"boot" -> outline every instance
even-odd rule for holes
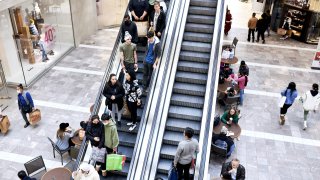
[[[307,121],[304,121],[304,125],[303,130],[306,130],[307,128]]]
[[[103,177],[107,176],[107,171],[106,170],[102,170],[102,175]]]
[[[280,125],[284,125],[285,123],[285,115],[280,115]]]

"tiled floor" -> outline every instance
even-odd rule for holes
[[[319,158],[317,154],[320,152],[319,113],[315,114],[311,113],[308,123],[309,127],[306,131],[302,130],[303,118],[302,104],[296,101],[288,111],[287,116],[288,120],[285,125],[281,127],[278,122],[279,114],[279,109],[277,106],[279,93],[292,81],[296,82],[299,95],[310,89],[312,83],[319,83],[320,75],[320,71],[315,71],[310,69],[311,62],[316,46],[303,43],[291,39],[285,41],[279,40],[279,36],[274,33],[267,37],[265,45],[245,41],[247,37],[246,21],[248,20],[238,15],[242,14],[250,16],[252,12],[245,12],[240,7],[250,7],[251,3],[242,3],[238,1],[234,1],[229,6],[233,15],[236,27],[232,28],[228,36],[225,36],[225,41],[230,42],[234,37],[238,37],[239,41],[237,46],[236,55],[240,60],[244,60],[248,63],[250,70],[249,82],[245,94],[244,106],[240,107],[242,116],[239,123],[242,129],[242,133],[240,141],[236,141],[236,150],[229,159],[223,159],[212,154],[210,158],[210,166],[209,171],[212,177],[218,177],[221,170],[221,164],[225,161],[229,161],[233,158],[238,158],[246,169],[246,179],[253,180],[284,180],[288,179],[301,180],[313,180],[320,179],[318,171],[320,169],[315,165]],[[232,66],[237,73],[239,65],[237,64]],[[221,107],[217,107],[217,114],[222,113]]]
[[[85,41],[96,42],[95,47],[80,47],[74,50],[62,60],[52,69],[28,90],[32,95],[36,106],[42,111],[42,120],[37,126],[33,127],[23,128],[24,122],[18,110],[16,102],[16,93],[15,89],[9,89],[11,100],[1,100],[1,104],[5,104],[10,105],[3,113],[9,116],[11,122],[10,131],[5,135],[0,134],[0,171],[6,173],[0,173],[0,180],[11,179],[17,179],[16,175],[19,170],[24,169],[23,164],[29,160],[41,154],[49,168],[61,166],[60,157],[53,158],[52,151],[52,147],[46,137],[55,138],[56,131],[61,122],[68,122],[72,128],[79,128],[80,121],[85,120],[89,117],[89,106],[94,103],[110,54],[114,44],[117,34],[118,28],[106,30],[100,30]],[[64,159],[65,165],[70,159],[67,155]],[[94,73],[87,73],[88,70]]]

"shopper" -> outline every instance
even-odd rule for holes
[[[99,149],[103,148],[105,139],[104,130],[104,126],[100,119],[98,115],[94,115],[91,117],[91,121],[88,125],[86,131],[86,137],[90,140],[91,146],[98,147]],[[96,164],[96,169],[98,172],[100,168],[102,163],[98,162]]]
[[[234,160],[233,158],[231,162],[224,163],[222,166],[221,174],[221,178],[229,180],[245,180],[245,170],[244,166],[241,165],[239,160],[235,158]]]
[[[247,84],[249,80],[248,81],[248,77],[247,74],[246,76],[244,72],[240,72],[238,76],[237,76],[233,74],[230,75],[231,78],[238,83],[240,96],[240,105],[243,105],[244,97],[244,90],[247,85]]]
[[[138,60],[136,51],[137,51],[137,45],[131,42],[132,36],[127,32],[125,32],[125,35],[124,40],[125,38],[125,43],[121,44],[120,48],[120,59],[123,71],[134,71],[137,67],[138,69]]]
[[[165,29],[165,26],[166,14],[161,10],[160,3],[156,1],[155,3],[154,1],[154,10],[150,15],[150,27],[151,25],[154,29],[156,35],[160,40],[164,29]]]
[[[121,42],[124,43],[125,41],[125,35],[127,31],[132,37],[132,38],[131,42],[137,44],[138,42],[138,34],[137,27],[135,23],[136,22],[131,21],[130,17],[127,13],[124,17],[123,24],[122,22],[121,29],[121,35],[122,33]]]
[[[49,60],[49,57],[48,59],[45,47],[45,44],[43,40],[43,37],[42,36],[38,36],[39,38],[38,39],[38,43],[40,50],[42,54],[42,62],[45,62]]]
[[[230,156],[235,148],[235,146],[233,140],[230,136],[227,136],[228,130],[225,126],[222,126],[222,128],[219,135],[213,135],[212,140],[213,143],[218,146],[222,148],[226,148],[227,151],[227,158],[230,157]],[[226,144],[226,147],[225,146]]]
[[[75,180],[100,180],[99,174],[98,173],[91,164],[85,163],[85,162],[81,164],[80,167],[78,171],[74,171],[72,174],[72,178]]]
[[[252,36],[252,42],[254,42],[255,36],[255,31],[258,19],[254,16],[256,16],[256,13],[253,13],[251,18],[249,19],[248,24],[248,36],[247,41],[250,42],[250,36]]]
[[[65,150],[69,148],[70,146],[74,146],[74,145],[71,140],[74,134],[74,130],[73,130],[69,127],[69,123],[60,123],[59,128],[57,131],[56,137],[57,139],[56,144],[59,148],[61,150]]]
[[[28,127],[30,124],[29,122],[26,114],[28,113],[28,114],[32,112],[35,108],[34,107],[34,103],[30,93],[28,92],[24,92],[24,90],[22,84],[19,84],[16,89],[17,89],[17,93],[18,93],[17,97],[18,101],[18,106],[24,120],[25,120],[26,124],[25,123],[24,128]]]
[[[123,110],[124,103],[123,99],[125,95],[125,92],[123,87],[119,81],[117,79],[115,74],[111,74],[105,88],[104,89],[103,94],[106,98],[105,104],[107,107],[111,112],[112,119],[115,120],[115,114],[117,114],[117,124],[120,125],[121,125],[121,118]]]
[[[140,87],[139,89],[138,80],[136,80],[136,76],[134,72],[132,71],[130,71],[126,73],[126,81],[124,85],[125,92],[126,96],[126,102],[131,115],[131,122],[127,123],[128,126],[132,126],[129,128],[129,132],[130,131],[134,130],[137,125],[137,109],[141,104],[141,97],[142,93]]]
[[[148,16],[149,5],[148,0],[130,0],[129,5],[128,4],[130,13],[131,12],[133,22],[134,21],[146,21],[148,20]]]
[[[257,25],[256,29],[258,33],[257,36],[257,41],[255,42],[259,42],[260,37],[261,35],[262,43],[263,44],[265,43],[265,39],[264,34],[268,27],[267,16],[265,13],[263,14],[262,14],[261,18],[257,21]]]
[[[226,35],[228,35],[229,30],[230,32],[232,21],[232,15],[230,11],[231,10],[227,10],[225,22],[224,33]]]
[[[226,110],[222,116],[221,115],[221,120],[223,123],[231,125],[233,123],[237,124],[239,119],[238,114],[235,108],[233,107],[231,107],[227,112]]]
[[[23,170],[22,170],[17,173],[19,174],[17,174],[20,180],[36,180],[36,178],[32,178],[28,176],[27,175],[25,171]]]
[[[319,85],[315,83],[312,86],[312,90],[308,91],[302,96],[301,96],[300,100],[301,100],[303,104],[304,114],[304,123],[303,130],[306,130],[307,126],[307,119],[309,112],[310,111],[314,111],[315,113],[318,109],[320,102]]]
[[[271,17],[270,10],[268,9],[265,14],[266,14],[267,29],[267,35],[269,38],[270,34],[270,30],[271,26],[270,28],[271,22]]]
[[[291,31],[291,27],[292,17],[291,19],[292,15],[291,12],[288,12],[285,19],[283,24],[282,27],[282,28],[286,30],[286,34],[281,38],[280,39],[284,40],[288,38],[289,37],[290,29]]]
[[[117,152],[117,148],[119,144],[119,139],[116,125],[115,124],[115,123],[109,114],[105,113],[103,115],[102,113],[101,119],[103,122],[104,126],[105,138],[105,142],[104,144],[108,153],[108,154]]]
[[[190,180],[189,170],[191,166],[191,163],[194,158],[195,153],[199,153],[199,145],[197,140],[192,138],[194,134],[194,130],[190,127],[186,127],[184,131],[184,140],[181,141],[178,146],[174,159],[174,167],[176,167],[178,172],[178,176],[179,180]]]
[[[279,119],[280,125],[284,125],[286,118],[285,120],[285,116],[289,107],[291,106],[298,95],[298,93],[296,89],[296,84],[294,82],[290,82],[287,88],[281,92],[281,96],[285,96],[286,98],[285,102],[283,106],[280,110],[280,121]]]
[[[145,92],[148,92],[148,89],[152,74],[153,70],[153,68],[156,68],[161,55],[161,44],[159,39],[155,36],[153,31],[149,31],[147,34],[148,39],[148,43],[144,62],[144,68],[143,75],[144,73],[143,80],[143,88]]]
[[[239,67],[239,71],[237,72],[242,73],[246,75],[249,76],[249,68],[246,63],[246,62],[242,60]]]

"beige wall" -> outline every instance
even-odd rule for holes
[[[79,46],[80,42],[89,35],[94,34],[97,29],[97,25],[96,4],[96,0],[70,0],[74,30],[75,42],[76,46]]]
[[[100,9],[100,13],[98,17],[98,24],[99,28],[103,28],[107,26],[109,26],[120,25],[122,21],[125,11],[126,8],[129,0],[100,0],[99,5]]]

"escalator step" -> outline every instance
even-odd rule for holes
[[[185,94],[189,95],[204,96],[205,96],[205,91],[206,87],[205,85],[193,84],[183,83],[179,82],[175,82],[174,84],[173,91],[175,93]]]
[[[214,29],[214,25],[199,24],[193,23],[187,23],[185,27],[185,31],[188,32],[195,32],[204,33],[213,34]]]
[[[184,140],[184,137],[182,132],[170,131],[166,130],[164,134],[163,140],[163,144],[175,145],[176,146],[178,145],[180,141]],[[192,137],[198,140],[199,138],[200,137],[196,134]]]
[[[216,8],[217,6],[217,0],[191,0],[190,3],[191,6],[195,6],[208,7]]]
[[[189,8],[189,12],[187,13],[192,14],[202,15],[215,16],[216,14],[216,8],[205,7],[197,6],[190,6]]]
[[[170,105],[169,109],[169,113],[168,116],[174,118],[186,119],[190,120],[201,121],[202,115],[202,109],[193,108]]]
[[[190,32],[185,32],[183,38],[183,40],[188,41],[200,42],[209,43],[212,41],[213,35],[213,34],[200,33]]]
[[[192,72],[196,73],[200,73],[207,74],[208,72],[208,64],[204,63],[196,62],[186,61],[180,60],[178,63],[178,68],[176,68],[180,71]]]
[[[201,121],[188,120],[184,119],[170,118],[167,119],[166,129],[172,131],[178,131],[182,133],[183,133],[186,127],[192,127],[194,130],[195,134],[199,134],[200,133]]]
[[[175,80],[178,82],[182,82],[186,83],[197,84],[206,85],[207,81],[207,75],[205,74],[195,73],[191,72],[177,71],[176,74]]]
[[[215,17],[213,16],[199,15],[195,15],[189,14],[187,17],[187,23],[192,23],[207,24],[214,25],[215,21]]]
[[[211,44],[209,43],[197,42],[187,41],[183,41],[182,44],[181,50],[182,48],[182,50],[191,51],[199,52],[210,53],[211,51]]]
[[[187,95],[183,94],[172,94],[171,99],[171,103],[172,105],[188,107],[194,108],[198,108],[200,109],[202,108],[204,103],[204,99],[203,97]]]
[[[205,63],[209,63],[210,59],[210,54],[208,53],[203,53],[197,52],[197,53],[190,51],[185,51],[181,50],[179,57],[179,59],[187,61],[201,62]]]

